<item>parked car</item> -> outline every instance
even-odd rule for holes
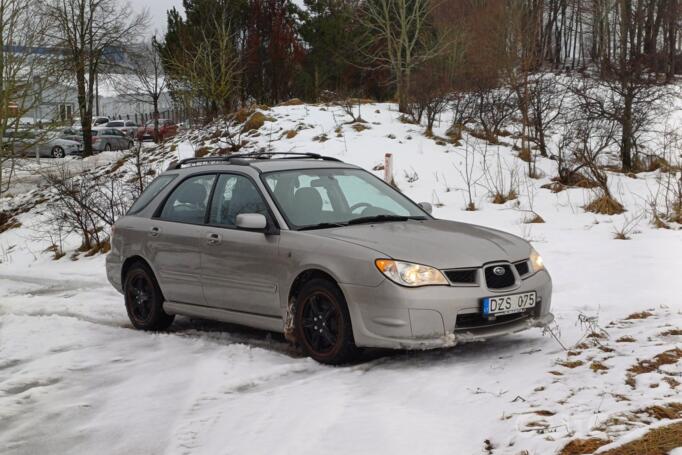
[[[108,128],[113,128],[118,130],[129,136],[133,138],[139,127],[134,121],[126,120],[113,120],[108,122],[105,126]]]
[[[59,130],[58,134],[60,138],[64,139],[78,142],[82,144],[83,140],[83,136],[81,130],[70,127]]]
[[[111,128],[103,128],[93,128],[92,133],[93,136],[92,141],[93,150],[97,152],[117,150],[127,150],[133,147],[134,143],[133,139],[119,130]]]
[[[137,134],[137,139],[141,141],[150,141],[154,140],[158,142],[165,140],[176,135],[178,131],[178,125],[168,119],[158,119],[158,126],[159,131],[157,139],[155,138],[154,127],[154,120],[149,120],[144,126],[139,128]]]
[[[92,120],[92,127],[105,126],[107,123],[111,120],[107,117],[94,116]],[[77,117],[73,119],[72,128],[79,129],[79,131],[82,127],[81,118]]]
[[[361,168],[319,155],[305,153],[298,159],[261,159],[276,153],[182,160],[153,181],[125,215],[115,223],[111,253],[106,257],[107,276],[112,285],[123,294],[128,316],[136,329],[165,330],[177,314],[225,321],[283,333],[319,362],[335,364],[351,361],[360,347],[420,349],[450,346],[463,341],[482,340],[548,324],[554,319],[550,311],[552,282],[540,256],[526,240],[494,229],[433,218],[429,203],[417,204],[386,183]]]
[[[36,149],[40,157],[45,157],[62,158],[68,155],[77,155],[82,153],[82,147],[79,142],[61,138],[57,132],[36,132],[32,130],[20,130],[18,131],[6,131],[4,135],[4,142],[7,147],[12,147],[13,152],[18,156],[29,157],[36,157]]]

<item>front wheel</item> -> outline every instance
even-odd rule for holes
[[[63,148],[58,146],[57,146],[52,149],[51,154],[53,158],[64,158],[65,156],[65,152]]]
[[[297,339],[304,350],[310,357],[321,363],[336,365],[350,362],[357,357],[358,349],[355,344],[352,331],[351,321],[344,296],[335,284],[323,279],[313,279],[304,285],[298,297],[296,306],[295,323]]]
[[[145,330],[165,330],[171,325],[174,319],[174,315],[167,314],[163,309],[163,303],[164,299],[152,271],[146,264],[137,263],[131,266],[124,279],[124,290],[125,304],[129,319],[135,328]]]
[[[111,145],[108,143],[107,143],[104,148],[104,151],[111,151]]]

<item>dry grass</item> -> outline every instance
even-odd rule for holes
[[[642,360],[628,369],[628,373],[635,375],[646,374],[655,371],[662,366],[677,363],[682,357],[682,349],[676,348],[661,353],[657,355],[652,359],[648,359]]]
[[[351,125],[351,128],[355,130],[357,132],[361,132],[365,130],[370,129],[370,127],[362,123],[355,123]]]
[[[652,406],[643,409],[637,412],[639,414],[645,414],[654,419],[659,420],[668,419],[672,420],[674,419],[678,419],[682,417],[682,403],[666,403],[668,404]]]
[[[667,383],[671,389],[676,389],[680,384],[681,383],[674,378],[670,376],[667,376],[663,378],[663,381]]]
[[[616,340],[616,342],[625,343],[635,342],[636,340],[636,339],[630,336],[622,336]]]
[[[491,202],[494,204],[503,204],[512,200],[517,199],[518,195],[515,190],[511,189],[508,193],[504,194],[498,192],[492,195]]]
[[[607,371],[609,368],[601,362],[597,361],[593,361],[590,365],[590,369],[594,372]]]
[[[654,315],[652,313],[648,311],[641,311],[643,312],[639,312],[633,313],[626,317],[625,320],[635,320],[646,319]]]
[[[670,425],[652,429],[641,438],[630,442],[608,451],[602,452],[601,455],[665,455],[682,444],[682,422]]]
[[[266,120],[272,120],[271,118],[267,117],[262,113],[257,111],[252,114],[244,123],[242,128],[242,132],[246,132],[253,131],[260,129],[264,124]]]
[[[636,364],[630,367],[627,372],[625,383],[634,389],[636,386],[636,376],[643,374],[654,372],[664,365],[676,364],[682,357],[682,349],[678,348],[675,348],[656,355],[653,359],[647,359],[641,360]]]
[[[286,130],[285,136],[287,139],[291,139],[295,137],[297,135],[297,131],[292,129],[287,131]]]
[[[303,105],[304,103],[301,99],[297,98],[293,98],[286,101],[279,103],[278,106],[292,106]]]
[[[574,368],[584,365],[584,362],[581,360],[576,360],[570,361],[566,360],[568,361],[563,361],[557,362],[557,364],[567,368],[573,369]]]
[[[253,109],[249,108],[241,108],[233,114],[234,120],[238,123],[243,123],[254,113]]]
[[[533,412],[537,415],[547,417],[555,415],[557,413],[547,410],[540,410]]]
[[[655,228],[660,229],[670,229],[670,226],[660,217],[658,213],[655,213],[652,218],[651,223]]]
[[[532,158],[532,154],[530,148],[524,147],[523,149],[522,147],[518,154],[518,158],[526,162],[531,162]]]
[[[624,206],[619,202],[613,198],[603,194],[595,198],[595,199],[583,207],[588,212],[609,215],[614,215],[623,213],[625,210]]]
[[[587,439],[576,439],[569,442],[557,455],[580,455],[591,454],[601,447],[611,442],[607,440],[595,438],[591,438]]]
[[[98,254],[104,254],[108,253],[111,249],[110,240],[106,240],[88,250],[85,254],[86,257],[90,257],[95,255]]]
[[[682,336],[682,329],[677,328],[675,329],[666,330],[659,335],[663,336]]]
[[[524,219],[524,223],[527,224],[540,224],[545,223],[545,221],[539,214],[535,213],[533,215],[528,217]]]
[[[327,141],[329,139],[327,135],[328,134],[323,133],[319,135],[313,137],[312,140],[315,141],[322,143]]]
[[[2,211],[0,214],[0,233],[2,233],[15,228],[21,227],[21,223],[14,217],[12,213]]]
[[[197,157],[198,158],[207,156],[211,151],[212,150],[208,147],[204,147],[206,146],[198,148],[195,152],[195,157]]]
[[[121,158],[115,162],[107,172],[108,173],[110,174],[115,172],[123,166],[124,166],[127,161],[127,159],[125,158]]]

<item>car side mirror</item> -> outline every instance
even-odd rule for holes
[[[429,214],[432,214],[433,208],[432,204],[428,202],[421,202],[417,204],[423,209],[423,210]]]
[[[265,216],[261,214],[257,213],[243,213],[237,215],[236,219],[236,223],[237,228],[248,230],[264,230],[267,226],[267,220]]]

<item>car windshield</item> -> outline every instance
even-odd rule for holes
[[[266,185],[280,210],[291,228],[302,230],[375,222],[398,221],[413,219],[428,219],[429,215],[418,206],[393,188],[366,171],[358,169],[306,169],[271,172],[264,175]]]

